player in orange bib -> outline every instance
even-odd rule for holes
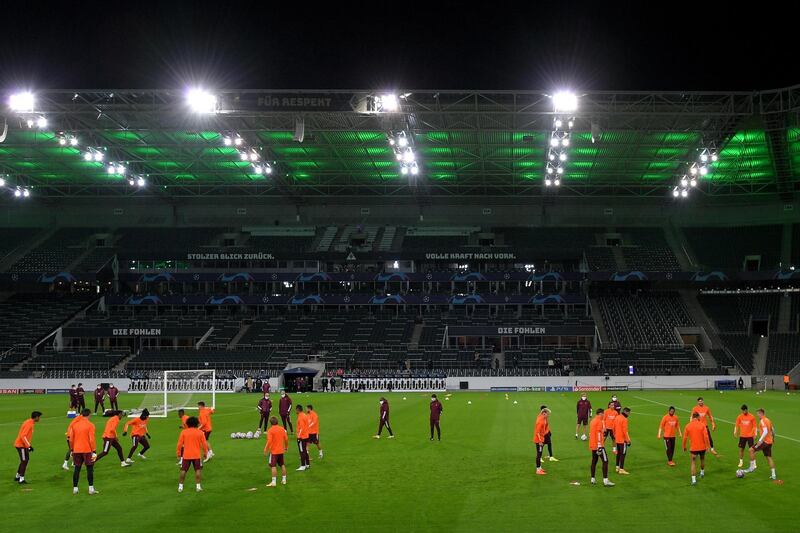
[[[603,482],[604,486],[613,487],[615,484],[608,479],[608,457],[604,446],[605,434],[605,429],[603,421],[604,417],[603,408],[598,408],[594,417],[589,425],[589,446],[592,456],[591,469],[590,467],[591,477],[591,484],[596,484],[595,474],[598,461],[602,461]]]
[[[26,484],[25,478],[25,474],[31,452],[33,452],[32,439],[35,424],[39,422],[42,413],[38,411],[33,411],[29,419],[22,423],[19,430],[18,435],[14,443],[20,459],[20,463],[16,474],[15,479],[19,484]]]
[[[64,463],[63,461],[62,469],[68,471],[69,469],[69,460],[72,454],[72,447],[70,443],[68,435],[69,435],[69,431],[73,425],[77,423],[81,417],[81,413],[77,413],[79,414],[74,418],[72,420],[68,426],[68,429],[65,435],[67,437],[68,451],[65,456]]]
[[[208,445],[204,433],[198,428],[199,422],[196,417],[189,417],[186,421],[187,428],[182,430],[177,443],[176,451],[181,467],[179,478],[178,492],[183,492],[183,486],[186,474],[190,465],[194,469],[196,485],[196,491],[200,492],[203,490],[201,485],[202,459],[208,450]]]
[[[673,459],[674,456],[676,437],[675,438],[676,431],[681,438],[682,436],[678,418],[675,414],[675,406],[670,406],[667,414],[663,416],[659,426],[658,434],[657,438],[661,439],[663,434],[664,443],[669,466],[675,466]]]
[[[319,419],[317,414],[312,405],[308,403],[307,407],[307,411],[309,431],[309,436],[308,440],[309,444],[314,444],[318,449],[318,457],[323,459],[323,451],[321,447],[319,436]]]
[[[699,414],[699,421],[707,428],[708,438],[710,445],[711,454],[718,455],[714,448],[714,443],[712,433],[717,428],[711,412],[707,405],[704,404],[704,399],[701,397],[697,397],[697,405],[694,406],[690,415]]]
[[[537,417],[534,430],[533,441],[536,447],[536,475],[546,475],[546,471],[541,466],[543,453],[545,442],[545,437],[549,431],[549,419],[550,409],[544,408]]]
[[[107,422],[102,436],[103,440],[103,449],[101,453],[96,456],[95,463],[107,455],[112,447],[116,450],[122,467],[127,467],[130,465],[125,462],[122,448],[118,440],[117,433],[117,428],[123,415],[122,411],[113,411],[111,416]]]
[[[611,438],[612,442],[612,451],[615,455],[617,453],[615,445],[614,432],[615,422],[617,417],[620,416],[618,411],[616,410],[614,402],[610,402],[604,412],[604,425],[605,429],[604,438]]]
[[[755,418],[752,414],[748,412],[748,406],[743,404],[741,408],[742,413],[736,418],[733,434],[735,438],[739,432],[739,459],[738,468],[742,468],[743,464],[743,458],[744,450],[753,447],[757,423]]]
[[[94,487],[94,461],[96,458],[95,426],[89,420],[92,412],[88,409],[83,409],[81,419],[69,428],[68,435],[73,455],[73,461],[75,466],[73,476],[73,494],[78,494],[78,485],[82,466],[86,465],[89,494],[92,495],[99,493]]]
[[[287,481],[287,473],[285,463],[285,454],[288,450],[288,435],[286,431],[283,427],[278,425],[278,418],[273,416],[270,420],[270,428],[267,432],[266,443],[264,450],[265,455],[269,454],[268,459],[271,468],[272,478],[271,482],[266,486],[271,487],[276,487],[277,470],[277,466],[280,466],[282,470],[282,477],[281,484],[286,485]]]
[[[140,459],[146,460],[145,454],[150,447],[148,439],[151,438],[147,430],[147,426],[149,422],[149,410],[145,408],[138,417],[128,421],[123,428],[123,436],[127,435],[128,428],[132,427],[131,435],[132,439],[132,446],[126,459],[126,463],[130,464],[133,463],[132,457],[138,446],[142,444],[142,450],[137,454]]]
[[[296,471],[304,471],[310,468],[310,460],[308,452],[309,428],[309,421],[308,417],[303,411],[303,405],[297,405],[295,409],[297,414],[296,430],[296,434],[301,463],[301,465]]]
[[[706,425],[700,422],[700,414],[696,412],[692,414],[691,421],[685,426],[682,444],[685,453],[687,450],[687,440],[690,440],[691,472],[692,485],[696,485],[697,481],[696,477],[696,459],[699,458],[700,462],[700,477],[704,478],[704,466],[705,454],[710,446],[709,437]]]
[[[756,452],[761,451],[767,459],[769,465],[771,470],[771,474],[770,479],[777,480],[774,460],[772,456],[772,448],[774,441],[775,434],[773,424],[765,415],[765,410],[761,407],[757,412],[759,419],[759,439],[755,446],[750,448],[750,467],[746,472],[753,472],[756,468]]]
[[[198,409],[199,429],[204,432],[206,440],[208,443],[208,451],[204,461],[208,462],[215,456],[210,444],[210,438],[212,431],[212,426],[211,415],[215,413],[215,409],[211,408],[206,408],[205,403],[201,401],[202,402],[198,402]]]
[[[617,451],[616,464],[616,472],[622,475],[626,475],[630,474],[624,468],[624,464],[628,449],[631,445],[631,441],[628,429],[628,418],[630,414],[630,409],[626,406],[622,411],[620,415],[615,418],[614,437]]]

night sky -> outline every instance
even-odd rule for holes
[[[770,3],[743,8],[733,2],[714,4],[703,2],[596,2],[584,4],[564,2],[480,2],[482,9],[467,2],[361,2],[347,6],[342,2],[287,2],[277,3],[199,2],[12,2],[3,5],[0,45],[0,88],[178,88],[199,84],[212,88],[264,88],[546,89],[565,86],[586,90],[755,90],[800,84],[796,17],[789,8],[769,8]],[[640,7],[645,4],[655,4],[657,11]]]

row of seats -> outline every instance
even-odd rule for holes
[[[656,292],[648,293],[641,292],[634,295],[619,294],[611,295],[600,295],[597,299],[602,317],[611,341],[618,346],[657,345],[670,345],[679,344],[680,340],[674,331],[675,327],[693,326],[693,322],[680,296],[673,292],[660,293]]]
[[[770,331],[776,331],[778,326],[778,313],[781,295],[777,294],[706,294],[698,295],[698,300],[708,316],[714,323],[720,332],[749,332],[751,319],[758,320],[769,320],[769,327]]]
[[[786,374],[798,364],[800,363],[800,335],[792,334],[772,334],[769,338],[768,350],[766,368],[766,374],[781,375]]]
[[[713,228],[703,228],[687,227],[683,228],[683,232],[697,259],[706,270],[722,269],[742,271],[746,256],[761,256],[761,270],[777,268],[780,261],[781,246],[783,227],[779,225],[770,225],[766,226],[756,226]]]

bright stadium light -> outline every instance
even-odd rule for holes
[[[684,189],[684,190],[681,191],[681,197],[686,198],[688,195],[688,191]]]
[[[147,184],[146,183],[144,179],[145,178],[139,177],[137,181],[138,188],[139,187],[143,187]]]
[[[224,136],[223,142],[225,146],[231,146],[233,141],[232,140],[231,138],[226,136],[225,138]]]
[[[578,98],[574,93],[567,91],[558,91],[553,96],[553,103],[556,112],[572,112],[578,109]]]
[[[70,146],[74,146],[73,147],[77,146],[79,142],[77,138],[75,137],[70,137],[69,142]]]
[[[558,187],[561,183],[560,179],[556,178],[553,183],[554,183],[554,185]]]
[[[545,181],[545,186],[549,187],[550,185],[551,187],[552,182],[550,178],[546,178]]]
[[[116,169],[115,168],[113,164],[107,167],[107,172],[109,175],[114,174]]]
[[[265,169],[265,173],[269,175],[270,174],[273,172],[273,168],[269,165],[267,165]]]
[[[234,140],[235,147],[236,146],[241,146],[243,142],[243,140],[240,136],[236,136],[236,137]]]
[[[700,159],[703,162],[707,162],[709,158],[707,154],[705,152],[701,154]]]
[[[402,148],[404,148],[408,146],[408,139],[404,136],[400,136],[397,141],[398,146]]]
[[[704,166],[702,167],[701,167],[699,171],[702,176],[703,176],[707,175],[708,171],[708,168]]]
[[[93,155],[93,159],[98,162],[103,161],[104,157],[104,155],[102,152],[98,151],[96,151]]]
[[[248,154],[245,152],[240,152],[240,159],[243,161],[247,161],[248,159]]]
[[[192,111],[198,113],[215,113],[217,110],[217,97],[214,95],[202,89],[196,88],[188,91],[186,95],[186,102]]]
[[[407,163],[411,163],[415,161],[415,157],[414,153],[411,149],[407,149],[403,156],[403,161]]]
[[[680,191],[676,188],[674,188],[672,192],[673,197],[677,198],[678,197],[680,196]]]
[[[88,161],[92,161],[93,158],[93,154],[90,152],[88,151],[83,154],[83,159],[88,162]]]
[[[31,118],[27,119],[26,124],[28,128],[33,128],[34,124],[34,123],[33,119],[29,119]]]
[[[47,119],[43,116],[42,116],[37,119],[36,123],[38,128],[43,129],[47,127],[48,123]]]
[[[551,161],[553,161],[555,158],[556,157],[554,152],[553,151],[549,151],[548,158]]]
[[[547,173],[549,174],[553,174],[554,170],[552,166],[548,166],[547,169]]]
[[[693,165],[690,168],[690,172],[692,175],[696,175],[698,171],[697,167]]]
[[[690,181],[690,186],[694,188],[695,187],[697,186],[697,180],[694,178],[693,177]]]
[[[561,119],[556,119],[555,122],[555,127],[560,129],[562,127],[562,123],[563,124]]]
[[[562,146],[566,147],[569,146],[570,143],[569,138],[565,138],[567,137],[563,138],[561,142]]]
[[[688,185],[688,181],[686,177],[683,177],[680,182],[681,186],[683,187],[687,187]]]
[[[253,151],[251,153],[250,151],[249,157],[250,161],[256,161],[259,159],[259,155],[257,152]]]
[[[409,173],[409,169],[407,166],[403,166],[402,168],[401,166],[401,173],[402,175],[406,175]]]
[[[551,137],[550,146],[553,147],[557,147],[559,144],[559,139],[555,137],[553,137],[552,139]]]
[[[385,94],[377,97],[377,106],[379,111],[388,112],[395,112],[399,110],[399,101],[397,95],[393,94]]]
[[[59,137],[58,141],[59,145],[64,146],[67,144],[67,139],[63,137]]]
[[[419,167],[415,163],[411,168],[411,174],[414,175],[418,175],[419,171]]]
[[[5,181],[6,180],[1,177],[0,178],[0,187],[4,187],[6,183]]]
[[[558,172],[556,173],[560,175],[564,173],[564,168],[562,167],[558,167],[556,171]]]
[[[128,182],[130,186],[134,186],[135,184],[135,182],[133,178],[129,178]]]
[[[716,162],[718,159],[718,155],[714,153],[712,153],[711,157],[711,161],[714,162]]]
[[[561,152],[559,155],[559,160],[563,162],[564,160],[565,162],[567,158],[567,154],[565,152]]]
[[[31,112],[34,110],[35,96],[30,92],[26,91],[13,94],[9,97],[8,105],[12,111],[23,112]]]
[[[23,197],[28,198],[30,195],[30,191],[27,189],[23,189],[22,193]]]
[[[259,165],[254,165],[254,170],[255,174],[260,175],[263,173],[263,168]]]

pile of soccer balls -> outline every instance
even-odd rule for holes
[[[235,432],[230,435],[231,439],[259,439],[261,436],[261,431],[257,429],[256,433],[251,431],[246,433],[242,432]]]

